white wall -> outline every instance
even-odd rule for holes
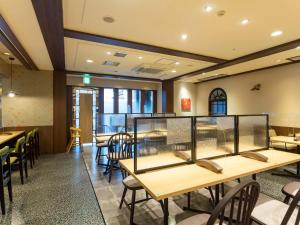
[[[190,116],[195,115],[196,111],[197,98],[196,97],[196,85],[192,83],[182,82],[177,81],[175,82],[174,83],[174,112],[176,112],[176,115],[181,116]],[[190,98],[191,100],[191,111],[189,112],[182,112],[181,109],[181,99],[183,98]]]
[[[270,113],[270,125],[293,127],[300,127],[300,64],[292,64],[285,66],[250,73],[212,81],[197,84],[196,92],[197,104],[196,114],[201,115],[208,115],[208,97],[212,89],[219,87],[222,88],[226,91],[228,100],[228,114],[241,114],[264,113]],[[259,83],[261,84],[261,91],[249,91],[253,86]]]

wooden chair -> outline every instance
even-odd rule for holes
[[[105,173],[109,173],[109,182],[111,182],[111,180],[112,174],[114,169],[120,169],[119,162],[119,160],[123,159],[132,158],[132,137],[130,134],[126,133],[118,133],[113,135],[112,135],[108,141],[108,151],[107,158],[108,160]]]
[[[123,180],[124,189],[123,192],[119,208],[121,209],[124,202],[130,211],[130,225],[136,224],[132,221],[134,220],[134,216],[135,204],[150,200],[150,199],[146,191],[146,197],[147,198],[136,201],[136,191],[141,190],[143,189],[142,185],[132,176],[127,176],[127,174],[125,170],[124,173],[123,173],[125,177]],[[125,199],[127,191],[128,190],[130,190],[132,192],[131,203],[128,203]]]
[[[30,167],[33,168],[34,163],[35,165],[35,161],[34,144],[34,136],[33,138],[34,131],[31,131],[27,133],[25,143],[26,154],[28,155],[30,163]]]
[[[4,190],[4,186],[7,185],[9,195],[9,199],[12,203],[12,191],[11,172],[11,168],[9,154],[10,153],[8,145],[0,150],[0,195],[1,205],[2,215],[6,214],[5,213],[5,201]]]
[[[40,144],[39,133],[39,129],[37,128],[36,127],[33,131],[33,135],[32,133],[33,139],[33,148],[35,157],[37,160],[40,155]]]
[[[252,221],[250,217],[255,205],[259,195],[260,189],[259,184],[255,181],[248,181],[240,184],[231,189],[217,205],[210,215],[205,213],[196,215],[186,219],[178,223],[177,225],[209,225],[220,224],[218,225],[226,224],[230,225],[235,224],[246,225],[250,225]]]
[[[293,199],[296,195],[298,191],[300,188],[300,182],[299,182],[293,181],[295,182],[291,182],[285,185],[282,189],[283,194],[287,195],[286,196],[284,200],[284,203],[288,204],[290,201],[290,199]]]
[[[261,194],[257,204],[253,211],[252,216],[253,221],[259,224],[264,225],[300,225],[300,210],[298,206],[300,199],[300,188],[295,195],[290,205]]]
[[[67,152],[70,152],[71,149],[74,144],[75,144],[76,138],[79,138],[80,146],[82,145],[81,138],[81,129],[79,128],[70,127],[70,138],[69,142],[67,146]]]
[[[13,166],[17,166],[19,169],[20,173],[21,183],[24,184],[24,171],[22,170],[25,170],[25,175],[27,179],[28,177],[27,158],[27,154],[24,146],[25,144],[25,137],[22,137],[17,140],[17,142],[15,148],[11,148],[10,151],[10,164]]]

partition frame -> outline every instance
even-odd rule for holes
[[[230,117],[234,118],[234,128],[233,126],[234,134],[234,153],[226,155],[222,155],[209,157],[205,158],[205,160],[209,160],[214,159],[221,158],[225,156],[230,156],[237,155],[238,153],[238,144],[237,146],[238,141],[238,137],[237,132],[238,134],[237,123],[237,115],[210,115],[206,116],[194,116],[194,156],[195,154],[194,162],[196,162],[204,159],[197,159],[196,156],[196,137],[197,131],[196,127],[197,123],[197,118],[211,118],[226,117]]]
[[[250,150],[246,152],[255,152],[263,150],[268,150],[269,148],[269,114],[239,114],[241,115],[236,115],[237,119],[237,126],[236,124],[237,132],[237,153],[236,153],[237,155],[240,154],[239,147],[239,128],[240,122],[239,124],[240,119],[238,118],[242,117],[259,116],[265,116],[266,118],[266,147],[258,149]]]
[[[195,162],[194,139],[194,116],[175,116],[173,117],[146,117],[134,118],[134,173],[136,174],[140,174],[151,171],[168,168],[183,165],[192,164]],[[137,167],[137,121],[142,119],[146,120],[150,119],[154,120],[155,119],[175,119],[173,118],[178,119],[183,118],[187,118],[191,119],[191,160],[189,161],[178,163],[167,165],[160,166],[144,169],[138,170]]]
[[[165,113],[161,112],[163,113],[152,113],[152,117],[164,117],[165,119],[165,116],[158,116],[160,115],[173,114],[174,114],[175,118],[176,117],[176,113],[175,112]],[[156,116],[153,115],[158,115]]]

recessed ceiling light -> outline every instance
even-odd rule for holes
[[[206,12],[210,12],[215,8],[211,5],[205,5],[204,7],[204,11]]]
[[[87,59],[86,62],[89,63],[93,63],[94,61],[90,59]]]
[[[284,33],[282,31],[278,30],[279,31],[275,31],[271,33],[271,36],[274,37],[282,35]]]
[[[138,59],[143,59],[143,57],[141,56],[139,56]]]
[[[108,55],[109,55],[113,54],[109,51],[105,53]]]
[[[243,19],[241,22],[242,25],[245,25],[249,23],[249,19]]]
[[[299,46],[295,49],[300,49],[300,46]]]
[[[176,66],[177,65],[181,64],[179,62],[175,62]]]
[[[170,71],[173,73],[174,73],[178,72],[175,70]]]
[[[186,40],[188,36],[187,34],[182,34],[181,37],[182,40]]]
[[[6,52],[2,53],[5,55],[10,55],[10,53]]]
[[[281,62],[281,59],[277,59],[276,61],[277,63]]]

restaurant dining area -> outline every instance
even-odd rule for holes
[[[184,1],[174,0],[0,0],[0,224],[7,225],[294,225],[300,225],[300,33],[297,21],[300,21],[300,2],[296,0],[285,1],[195,0]]]

